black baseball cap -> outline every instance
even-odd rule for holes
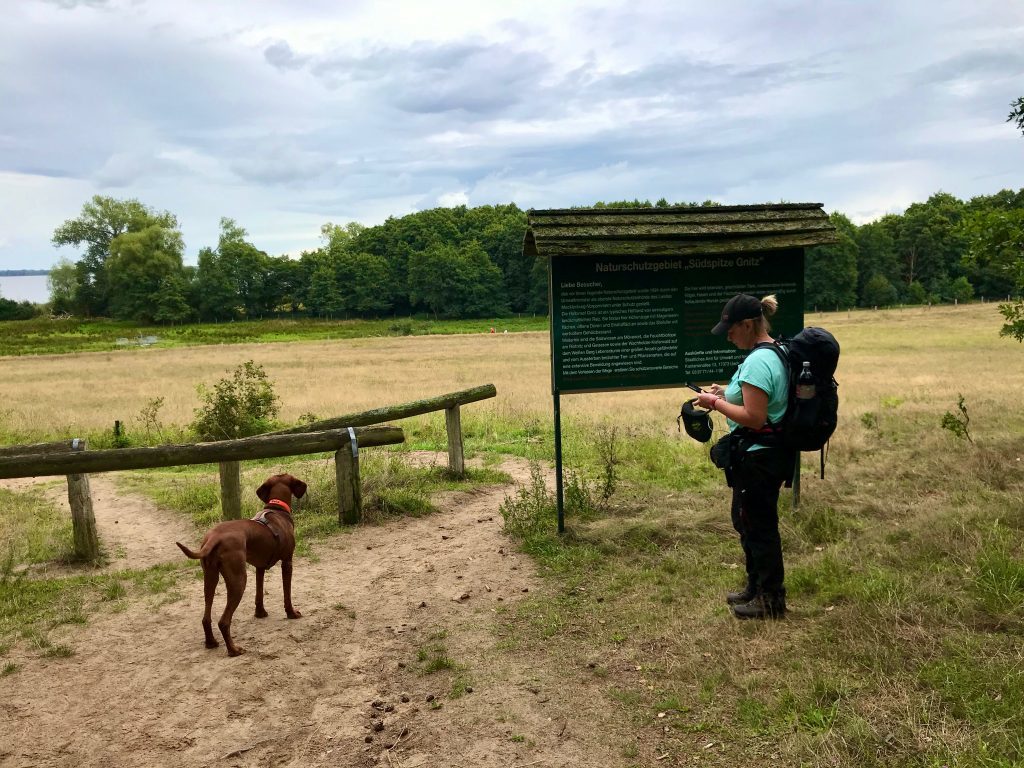
[[[717,335],[725,335],[732,325],[743,320],[760,318],[763,314],[760,300],[747,294],[737,294],[726,303],[721,316],[721,321],[712,328],[711,333]]]

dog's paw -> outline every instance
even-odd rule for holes
[[[302,613],[297,610],[293,610],[287,614],[289,619],[297,619],[302,617]]]
[[[255,618],[264,618],[268,617],[268,613],[265,609],[261,608],[257,608],[255,611]]]
[[[227,650],[229,657],[234,657],[242,655],[246,652],[244,649],[236,646],[235,648]]]
[[[216,648],[220,645],[216,640],[209,640],[205,642],[205,647],[209,649]]]

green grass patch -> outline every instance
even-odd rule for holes
[[[970,571],[970,588],[977,601],[979,608],[1001,623],[1018,621],[1024,606],[1024,549],[1021,544],[1020,531],[1013,531],[996,522],[984,535]]]
[[[15,564],[36,564],[54,561],[69,561],[73,559],[72,528],[70,517],[55,504],[42,497],[37,489],[18,493],[0,487],[0,509],[4,510],[0,518],[0,557],[8,561],[8,569]]]
[[[792,510],[788,491],[780,503],[791,616],[778,623],[736,622],[723,602],[724,591],[742,582],[742,555],[729,519],[729,492],[717,478],[687,464],[706,460],[665,438],[649,438],[677,463],[672,480],[646,481],[660,461],[644,443],[618,453],[619,488],[608,500],[595,493],[607,462],[599,449],[576,450],[575,493],[566,492],[566,534],[556,534],[555,500],[538,475],[510,494],[502,508],[506,530],[539,563],[548,588],[500,614],[495,644],[509,653],[546,655],[557,665],[577,665],[581,650],[597,661],[589,671],[634,727],[659,743],[657,754],[692,751],[691,735],[735,746],[748,764],[888,766],[1018,765],[1024,758],[1024,737],[1013,715],[1021,709],[1020,615],[1024,602],[1024,516],[1019,499],[1021,484],[1012,475],[993,480],[1024,447],[1017,439],[949,455],[941,435],[920,436],[933,420],[922,417],[897,426],[888,422],[908,405],[896,403],[883,408],[888,437],[877,440],[873,451],[846,457],[837,477],[822,484],[806,482],[801,507]],[[734,765],[736,759],[710,749],[701,756],[710,765]]]
[[[0,322],[0,348],[8,355],[55,354],[91,351],[109,351],[132,348],[132,344],[117,343],[119,339],[133,340],[146,336],[155,336],[158,340],[154,346],[162,348],[216,344],[261,343],[376,337],[484,333],[492,326],[511,332],[546,331],[548,327],[547,317],[523,317],[469,320],[433,320],[425,317],[397,318],[378,320],[332,320],[308,318],[285,318],[168,326],[146,326],[124,321],[76,319],[51,319],[43,317],[30,320]]]
[[[447,646],[444,642],[448,635],[446,630],[433,633],[417,650],[415,669],[421,676],[430,676],[440,674],[449,680],[448,698],[454,700],[462,697],[472,690],[472,677],[468,668],[465,664],[458,663],[452,656]]]
[[[938,692],[954,716],[964,719],[977,726],[990,727],[1001,723],[1010,729],[1024,707],[1024,662],[1020,659],[1019,645],[1002,638],[961,636],[948,638],[940,656],[922,665],[918,676],[922,683]],[[1010,736],[1009,732],[1003,732],[1002,736]]]

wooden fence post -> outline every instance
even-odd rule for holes
[[[353,431],[350,430],[350,443],[337,450],[335,454],[337,488],[339,508],[339,524],[358,524],[361,520],[362,509],[361,486],[359,470],[358,448]]]
[[[445,415],[448,444],[449,472],[458,477],[462,477],[465,473],[464,455],[459,404],[445,409]]]
[[[95,519],[90,490],[88,474],[73,474],[67,476],[69,506],[71,510],[73,526],[74,549],[75,557],[83,561],[94,562],[100,557],[100,551]],[[72,441],[71,451],[85,450],[86,442],[83,438]]]
[[[241,497],[241,478],[240,461],[219,462],[220,491],[222,510],[222,520],[228,520],[240,519],[242,506]]]

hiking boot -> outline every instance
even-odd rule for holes
[[[752,580],[748,580],[745,588],[741,591],[728,592],[726,596],[726,602],[730,605],[737,605],[746,603],[753,599],[757,593],[756,588]]]
[[[784,593],[768,595],[770,594],[760,593],[746,603],[734,605],[732,609],[735,616],[739,619],[773,619],[782,618],[786,612],[785,597]]]

